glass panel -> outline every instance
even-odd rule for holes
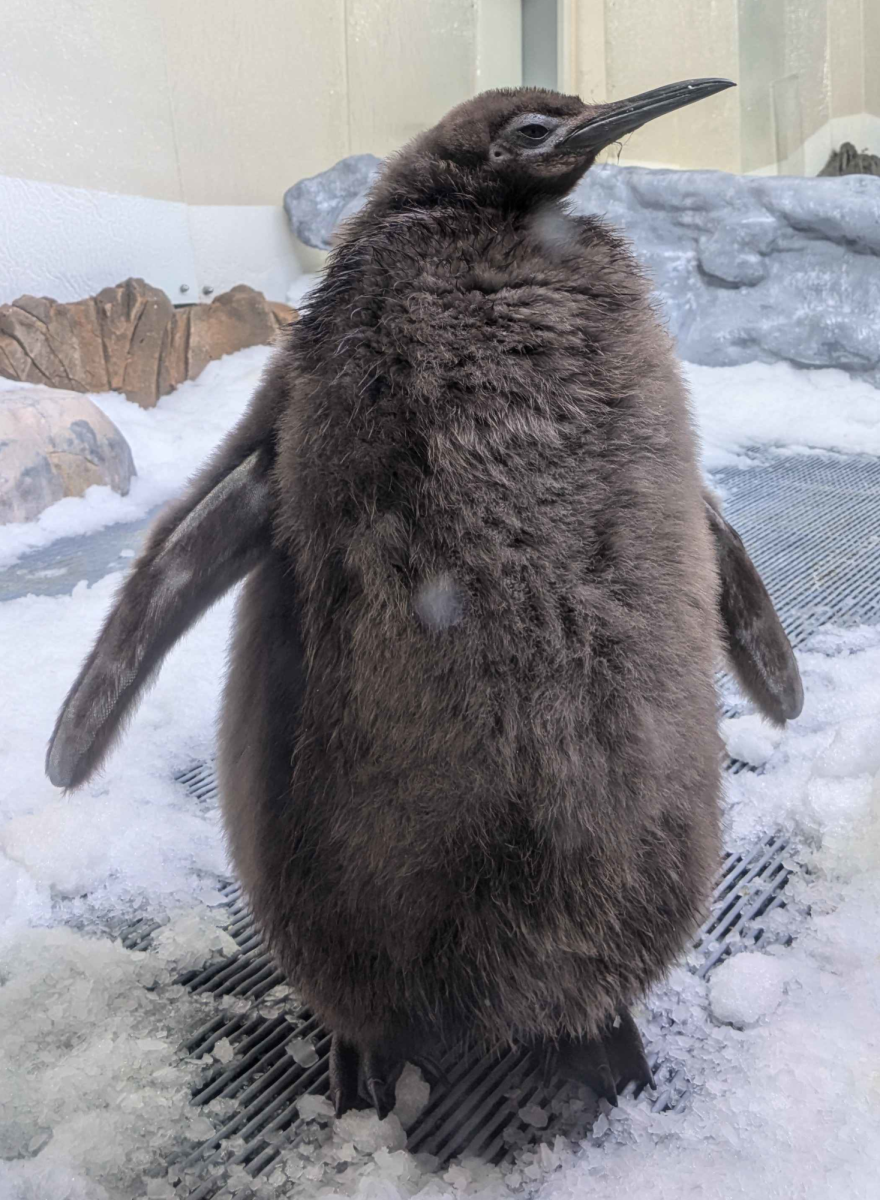
[[[556,89],[558,76],[557,67],[557,0],[522,0],[522,27],[523,85]]]

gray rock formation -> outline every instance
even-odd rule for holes
[[[752,361],[788,361],[800,366],[844,368],[880,387],[880,178],[865,175],[825,178],[736,176],[727,173],[594,166],[571,198],[574,212],[600,214],[626,234],[655,283],[662,312],[684,359],[707,365],[731,365]],[[289,190],[284,200],[297,192],[295,210],[303,226],[299,236],[312,245],[328,248],[336,223],[361,205],[379,160],[359,155]]]
[[[115,425],[86,395],[48,387],[23,387],[0,390],[0,523],[32,520],[49,505],[66,496],[81,496],[92,484],[108,485],[123,496],[128,493],[132,478],[136,473],[128,443]]]
[[[327,250],[332,248],[332,235],[341,221],[352,215],[363,202],[367,191],[381,165],[381,160],[369,153],[347,157],[319,175],[301,180],[286,191],[283,202],[292,230],[299,240],[312,247]]]
[[[731,365],[756,360],[768,362],[785,360],[801,366],[842,368],[880,385],[880,179],[869,176],[826,178],[737,176],[719,172],[698,172],[602,166],[591,171],[573,195],[574,211],[598,213],[625,232],[656,284],[660,304],[683,359],[707,365]]]

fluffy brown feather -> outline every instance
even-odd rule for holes
[[[614,1008],[640,993],[665,970],[699,919],[718,860],[719,760],[713,675],[718,635],[716,571],[704,512],[687,398],[668,337],[654,318],[645,281],[625,243],[598,220],[568,218],[552,199],[574,182],[509,191],[483,182],[478,150],[515,106],[547,102],[533,95],[497,96],[450,119],[399,156],[331,259],[324,280],[282,352],[290,402],[277,427],[275,558],[248,585],[227,691],[222,769],[224,802],[236,860],[259,920],[284,964],[331,1027],[364,1044],[402,1029],[502,1039],[595,1034]],[[300,636],[308,675],[292,737],[290,675],[272,656]],[[455,622],[425,621],[416,599],[440,579],[455,594]],[[570,116],[581,102],[558,96],[554,107]],[[457,128],[468,130],[467,144],[456,152]],[[291,611],[294,586],[302,625]]]
[[[291,328],[247,414],[179,503],[158,521],[60,715],[47,760],[53,781],[75,787],[94,771],[166,650],[225,588],[249,573],[239,606],[220,737],[221,796],[232,854],[257,920],[289,975],[335,1034],[330,1085],[340,1112],[359,1089],[385,1112],[401,1060],[435,1040],[521,1041],[557,1050],[557,1065],[614,1097],[615,1078],[645,1083],[651,1076],[626,1006],[665,971],[700,918],[718,861],[719,752],[713,672],[720,643],[719,600],[734,664],[753,695],[773,714],[793,715],[800,683],[787,640],[742,545],[701,488],[687,398],[669,340],[652,311],[648,286],[625,243],[599,220],[570,217],[559,202],[589,164],[582,123],[598,111],[604,128],[621,106],[590,111],[578,99],[535,90],[491,93],[459,108],[394,159],[344,237],[302,319]],[[673,87],[689,103],[702,84]]]

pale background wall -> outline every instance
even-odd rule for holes
[[[678,78],[723,73],[739,81],[739,88],[649,126],[608,155],[619,162],[766,172],[816,172],[842,137],[880,150],[880,0],[379,0],[10,0],[4,0],[0,62],[0,302],[28,291],[69,301],[130,274],[143,275],[181,302],[246,281],[280,300],[294,277],[319,265],[321,256],[294,242],[279,206],[285,187],[353,152],[386,154],[475,91],[522,82],[522,4],[555,27],[557,85],[597,101],[623,96]]]
[[[575,62],[568,75],[581,96],[598,100],[618,98],[676,78],[724,74],[739,83],[737,89],[644,128],[606,156],[620,163],[720,169],[739,172],[817,174],[835,146],[846,139],[880,154],[880,0],[562,0],[577,24]]]

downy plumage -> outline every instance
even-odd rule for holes
[[[247,413],[182,499],[158,521],[60,715],[47,761],[52,780],[77,787],[98,767],[127,711],[169,647],[224,590],[243,577],[219,743],[222,805],[233,859],[258,922],[283,967],[334,1034],[331,1085],[338,1112],[364,1096],[387,1112],[402,1061],[463,1039],[530,1044],[555,1068],[614,1098],[618,1087],[651,1079],[627,1006],[665,972],[700,918],[718,864],[720,756],[713,675],[721,643],[750,696],[777,723],[800,712],[801,685],[789,644],[744,548],[701,483],[687,398],[671,343],[652,310],[649,287],[625,242],[599,219],[569,216],[560,203],[603,146],[649,118],[727,86],[724,81],[694,81],[601,107],[543,90],[495,91],[461,106],[388,163],[366,206],[350,223],[300,321],[291,327]]]

